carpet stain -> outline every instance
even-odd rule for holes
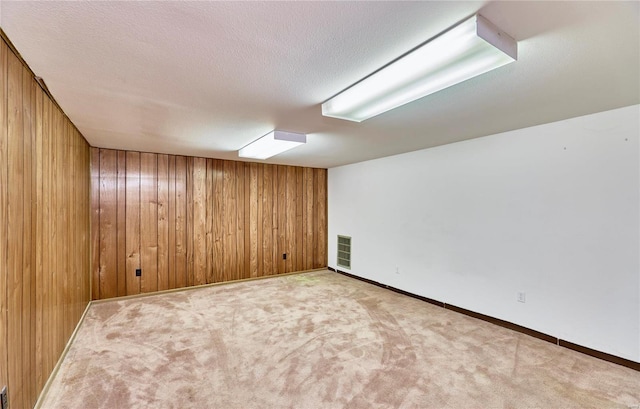
[[[105,338],[108,340],[111,340],[119,337],[120,335],[120,333],[118,332],[112,332],[108,334],[107,334]]]

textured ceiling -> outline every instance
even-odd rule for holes
[[[238,159],[236,150],[274,128],[308,134],[308,143],[265,162],[320,167],[330,167],[405,152],[640,103],[640,2],[173,2],[96,2],[0,1],[0,24],[35,73],[42,77],[63,109],[93,146],[232,159]],[[340,91],[448,27],[478,12],[519,41],[519,61],[361,123],[322,117],[320,104]]]

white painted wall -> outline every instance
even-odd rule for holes
[[[624,108],[405,154],[329,169],[328,180],[329,266],[336,267],[336,243],[338,234],[352,236],[352,268],[342,270],[414,293],[515,323],[585,346],[640,362],[640,163],[639,159],[640,105]],[[526,304],[516,302],[518,291],[526,291]]]

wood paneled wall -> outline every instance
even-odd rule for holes
[[[31,72],[2,39],[0,46],[0,387],[7,384],[11,408],[29,408],[33,406],[89,301],[90,239],[89,146],[64,114],[41,89]]]
[[[92,298],[99,299],[127,295],[325,267],[327,263],[327,170],[308,168],[93,148],[91,152],[93,255]],[[136,276],[136,269],[142,269],[140,278]]]

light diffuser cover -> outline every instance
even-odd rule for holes
[[[448,30],[411,52],[374,73],[322,104],[322,114],[326,116],[359,122],[441,90],[510,63],[517,59],[517,42],[480,15],[474,16]]]
[[[263,160],[281,153],[303,144],[306,143],[306,134],[301,134],[297,133],[274,130],[247,145],[239,150],[239,157],[259,159]]]

